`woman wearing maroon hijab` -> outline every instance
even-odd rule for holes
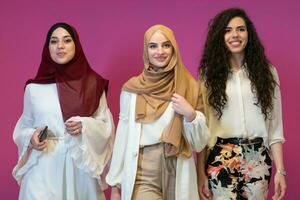
[[[111,156],[114,134],[114,127],[110,111],[107,106],[105,94],[108,87],[108,81],[91,69],[83,52],[76,30],[66,23],[57,23],[52,26],[48,32],[43,51],[42,60],[36,77],[27,81],[25,89],[23,113],[15,128],[13,138],[18,147],[19,159],[13,171],[13,175],[20,185],[19,199],[49,199],[62,200],[66,199],[79,200],[92,200],[105,199],[103,191],[105,185],[101,178],[102,172]]]

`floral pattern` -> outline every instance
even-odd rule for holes
[[[243,199],[260,200],[267,199],[268,186],[270,181],[272,162],[267,148],[261,143],[243,145],[232,144],[216,144],[210,153],[207,162],[207,173],[211,189],[215,200],[236,200],[234,199],[243,200]]]

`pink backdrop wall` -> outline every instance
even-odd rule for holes
[[[281,81],[283,105],[284,128],[286,137],[286,142],[284,146],[286,168],[288,173],[287,180],[288,187],[286,199],[300,199],[300,195],[297,184],[300,178],[298,168],[300,161],[297,150],[298,141],[300,137],[297,128],[299,112],[299,80],[300,69],[299,41],[300,31],[299,25],[300,13],[300,4],[296,1],[266,1],[252,0],[247,1],[225,0],[211,1],[207,0],[163,1],[143,1],[139,0],[125,1],[78,1],[61,1],[55,0],[47,1],[29,0],[25,1],[7,0],[0,0],[0,64],[1,74],[0,85],[1,89],[0,152],[0,199],[17,199],[18,193],[18,185],[11,175],[11,171],[17,160],[17,149],[12,140],[12,133],[16,122],[22,111],[23,97],[23,88],[26,80],[34,76],[40,63],[42,48],[48,28],[55,22],[64,21],[76,27],[79,33],[84,50],[91,65],[95,70],[110,80],[110,89],[108,97],[109,105],[116,121],[119,109],[119,96],[121,85],[130,77],[139,73],[143,69],[142,57],[143,33],[150,26],[157,23],[165,24],[174,30],[178,41],[184,62],[193,74],[197,77],[197,67],[205,38],[208,21],[219,11],[225,8],[236,6],[246,9],[252,19],[265,46],[268,57],[277,68]]]

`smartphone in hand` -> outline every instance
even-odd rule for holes
[[[44,126],[46,127],[40,132],[39,137],[39,142],[45,141],[44,140],[47,138],[47,134],[48,126]]]

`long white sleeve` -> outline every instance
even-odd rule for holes
[[[200,111],[196,111],[196,116],[194,120],[190,122],[189,122],[184,119],[183,128],[184,126],[184,134],[186,139],[190,145],[192,149],[193,150],[199,152],[206,146],[210,138],[210,136],[208,128],[206,124],[206,120],[204,115]]]
[[[30,97],[30,91],[28,87],[26,87],[25,90],[24,97],[23,112],[16,125],[14,131],[13,135],[13,139],[18,148],[18,162],[13,171],[13,175],[20,184],[22,174],[18,173],[19,169],[23,167],[27,161],[30,154],[31,150],[29,147],[31,138],[35,130],[35,128],[33,128],[33,120],[34,120],[32,115]]]
[[[128,124],[129,119],[130,105],[130,94],[126,92],[122,92],[121,94],[120,101],[120,109],[119,120],[116,132],[116,138],[114,146],[112,159],[110,169],[108,174],[106,178],[107,183],[112,186],[119,185],[121,184],[122,175],[124,164],[124,159],[126,158],[126,154],[127,134],[129,127],[129,122]]]
[[[80,136],[72,136],[66,133],[66,141],[71,155],[77,167],[85,171],[95,178],[99,178],[111,157],[114,139],[114,125],[112,116],[107,104],[105,93],[103,93],[100,99],[100,103],[98,108],[94,114],[90,117],[72,117],[66,121],[82,121],[82,132]]]
[[[285,141],[283,134],[283,130],[282,113],[281,94],[280,93],[280,83],[278,75],[276,70],[273,66],[272,68],[272,72],[275,80],[278,85],[276,85],[274,94],[273,103],[273,108],[271,118],[271,120],[269,120],[268,135],[268,141],[270,147],[272,144]]]

